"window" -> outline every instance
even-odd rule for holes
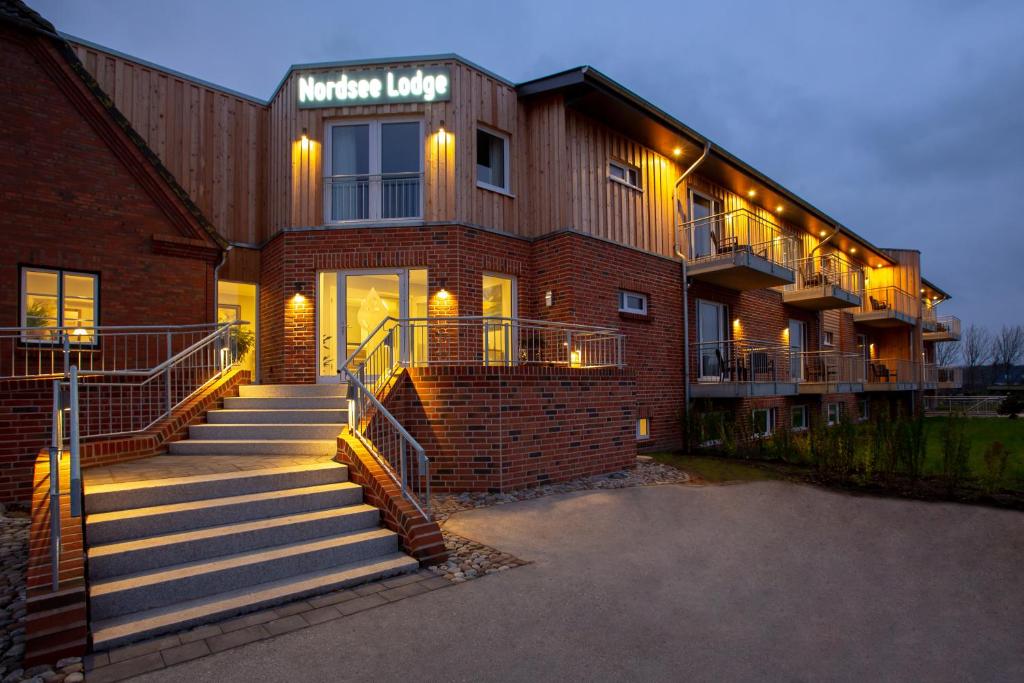
[[[834,332],[830,331],[824,331],[823,336],[823,346],[830,347],[834,347]]]
[[[619,312],[630,313],[643,315],[647,315],[648,306],[647,295],[623,290],[619,292]]]
[[[719,202],[712,198],[691,190],[690,195],[690,208],[691,228],[689,232],[690,258],[699,258],[712,256],[730,248],[735,242],[735,236],[723,234],[726,226],[722,224],[719,214],[721,208]]]
[[[841,414],[841,403],[827,403],[826,410],[827,424],[831,426],[839,423]]]
[[[508,137],[482,129],[478,129],[476,138],[477,150],[477,183],[479,187],[505,192],[509,192],[509,156],[508,152],[509,142]]]
[[[808,429],[808,411],[806,405],[799,405],[792,408],[791,419],[791,428],[795,431]]]
[[[484,339],[485,364],[509,364],[515,357],[515,348],[517,343],[515,321],[517,314],[515,279],[511,276],[483,273],[482,278],[482,315],[486,320]]]
[[[55,269],[21,268],[21,300],[20,323],[23,328],[31,328],[22,335],[22,341],[28,343],[58,343],[58,330],[45,329],[67,327],[70,342],[76,344],[95,344],[95,336],[89,332],[98,324],[98,276],[94,274],[72,272]]]
[[[795,381],[802,381],[804,378],[804,368],[806,345],[806,322],[790,319],[788,325],[788,336],[790,352],[790,367],[791,378]]]
[[[325,191],[326,199],[325,215],[330,222],[421,218],[422,156],[422,135],[420,121],[371,121],[358,123],[328,126]]]
[[[771,435],[775,427],[775,408],[753,409],[752,414],[753,431],[755,436],[762,437]]]
[[[870,416],[869,401],[866,399],[860,399],[859,402],[859,417],[861,421],[867,421]]]
[[[645,417],[640,417],[636,423],[636,436],[637,440],[648,440],[650,437],[650,427],[649,418]]]
[[[699,299],[697,304],[698,358],[698,380],[704,382],[725,381],[727,374],[729,352],[728,335],[728,311],[724,304]]]
[[[637,168],[618,161],[609,161],[609,178],[613,181],[626,185],[634,189],[641,189],[640,172]]]

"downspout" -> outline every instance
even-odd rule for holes
[[[688,315],[688,290],[687,257],[680,240],[680,230],[685,217],[682,213],[678,196],[678,188],[683,182],[707,157],[711,148],[711,141],[706,141],[702,154],[683,173],[675,182],[673,190],[673,211],[675,218],[675,232],[676,236],[675,253],[681,260],[682,301],[683,309],[683,349],[684,371],[684,429],[688,429],[689,422],[690,400],[689,324]]]
[[[216,323],[217,313],[219,309],[219,274],[220,270],[226,262],[228,254],[233,248],[234,244],[228,244],[228,245],[223,252],[219,263],[215,266],[214,273],[214,318],[213,322]]]

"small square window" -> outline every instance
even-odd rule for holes
[[[619,293],[619,312],[647,315],[648,310],[648,304],[647,295],[645,294],[621,290]]]
[[[775,409],[771,408],[763,408],[752,410],[752,421],[754,436],[761,437],[769,436],[773,433],[775,426]]]
[[[507,137],[478,128],[476,137],[477,149],[476,153],[477,161],[477,180],[478,186],[505,192],[509,192],[509,156],[508,151],[509,141]]]
[[[642,417],[636,420],[636,436],[637,440],[648,440],[650,437],[650,427],[649,418],[645,417]]]
[[[830,331],[825,331],[823,335],[823,346],[830,347],[834,347],[834,332]]]
[[[839,423],[842,411],[840,403],[827,403],[826,410],[827,424],[831,426]]]
[[[806,405],[798,405],[793,407],[791,415],[792,419],[791,426],[792,430],[804,430],[808,428],[808,411]]]
[[[618,161],[609,161],[609,178],[613,181],[626,185],[634,189],[641,189],[640,172],[637,168]]]

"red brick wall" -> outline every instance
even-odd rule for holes
[[[181,235],[177,227],[61,88],[55,86],[51,74],[20,36],[0,26],[0,88],[5,102],[0,110],[0,198],[0,326],[19,326],[20,264],[100,273],[99,323],[103,325],[184,324],[208,322],[213,318],[213,266],[207,253],[195,258],[156,253],[153,235]],[[37,450],[46,443],[50,389],[0,382],[0,501],[29,499],[32,467]]]
[[[385,405],[421,444],[430,458],[432,486],[434,491],[503,491],[615,471],[633,465],[636,456],[635,423],[635,374],[629,370],[607,369],[594,370],[532,366],[501,368],[439,366],[413,369],[404,374],[385,400]]]

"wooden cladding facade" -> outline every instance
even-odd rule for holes
[[[266,107],[262,104],[171,72],[87,45],[70,42],[71,47],[99,84],[208,218],[227,240],[235,242],[258,243],[265,235],[266,214],[263,189],[266,182]]]

